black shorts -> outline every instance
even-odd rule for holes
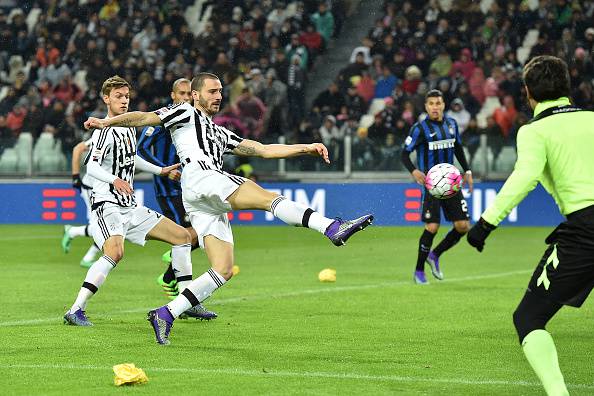
[[[182,194],[174,196],[158,196],[157,199],[163,215],[185,228],[191,227],[191,222],[190,224],[189,217],[184,208],[182,200]]]
[[[534,272],[528,286],[529,291],[555,302],[565,305],[580,307],[594,287],[594,205],[568,215],[568,221],[561,223],[544,241],[549,245]]]
[[[469,220],[468,207],[461,191],[452,197],[447,199],[438,199],[434,197],[425,189],[424,195],[422,213],[422,220],[426,223],[440,223],[441,219],[441,210],[442,208],[447,221],[453,221]]]

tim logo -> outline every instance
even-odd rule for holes
[[[76,194],[75,190],[69,188],[67,189],[59,189],[50,188],[42,190],[42,211],[41,216],[44,221],[66,220],[70,221],[76,219],[76,202],[75,198]]]
[[[312,209],[325,217],[326,192],[325,189],[316,189],[310,198],[305,189],[270,189],[269,191],[275,192],[284,196],[288,199],[294,201]],[[266,221],[272,221],[276,218],[269,212],[266,212],[265,217]]]
[[[467,189],[463,189],[463,194],[466,199],[471,199],[471,217],[474,222],[478,221],[480,219],[481,215],[491,204],[495,199],[498,190],[492,189],[486,189],[474,188],[474,189],[471,195]],[[508,221],[515,224],[518,220],[518,212],[516,206],[510,213],[507,218]]]

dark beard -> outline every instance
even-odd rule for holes
[[[199,98],[198,101],[198,105],[203,109],[207,116],[212,117],[212,116],[217,113],[212,111],[208,108],[208,102],[205,100],[201,98]]]

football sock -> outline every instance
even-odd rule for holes
[[[452,228],[441,242],[437,246],[433,251],[439,257],[441,254],[457,244],[464,234],[459,232],[454,228]]]
[[[522,343],[523,351],[528,361],[539,378],[548,396],[556,396],[569,395],[564,379],[559,367],[557,353],[552,337],[546,330],[538,329],[529,333],[524,339]]]
[[[334,220],[324,217],[319,213],[301,204],[290,200],[283,196],[277,196],[272,202],[270,212],[275,216],[287,224],[295,226],[301,226],[314,229],[321,233],[324,233],[328,227]]]
[[[170,263],[167,268],[163,275],[163,281],[168,284],[175,280],[176,279],[175,274],[173,270],[172,264]]]
[[[207,299],[214,291],[223,286],[226,282],[222,275],[221,275],[212,268],[194,280],[176,298],[167,305],[169,310],[175,318],[190,308],[197,305]]]
[[[68,230],[68,234],[71,238],[75,238],[81,236],[89,236],[87,229],[88,226],[73,226]]]
[[[172,246],[171,253],[172,260],[171,265],[177,281],[179,292],[180,292],[188,286],[192,280],[191,246],[190,243]]]
[[[73,312],[80,308],[85,311],[87,302],[98,290],[98,289],[104,282],[109,273],[117,264],[112,258],[106,255],[103,255],[90,267],[77,297],[70,311]]]
[[[99,252],[100,254],[101,250],[95,245],[97,244],[92,244],[94,245],[91,245],[83,258],[84,261],[89,262],[95,260],[96,257]]]
[[[419,246],[418,257],[416,267],[416,271],[424,271],[425,262],[430,251],[431,247],[435,234],[432,233],[425,229],[419,241]]]

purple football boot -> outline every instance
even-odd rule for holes
[[[357,232],[362,230],[372,223],[374,218],[372,214],[368,214],[353,220],[346,221],[338,218],[329,225],[324,233],[324,235],[330,239],[335,246],[343,246],[351,236]]]
[[[426,260],[426,261],[429,265],[431,269],[431,271],[434,277],[439,280],[443,280],[444,276],[441,270],[440,269],[439,260],[439,256],[438,256],[432,251],[431,251],[428,256]]]
[[[171,342],[168,339],[170,331],[173,326],[174,319],[167,306],[162,306],[162,307],[149,311],[147,318],[154,330],[157,343],[163,345],[167,345]]]
[[[414,276],[414,280],[415,284],[422,285],[428,285],[429,283],[426,279],[424,271],[415,271]]]
[[[80,308],[74,312],[69,311],[65,313],[64,318],[64,324],[76,326],[94,326],[88,319],[85,312]]]

